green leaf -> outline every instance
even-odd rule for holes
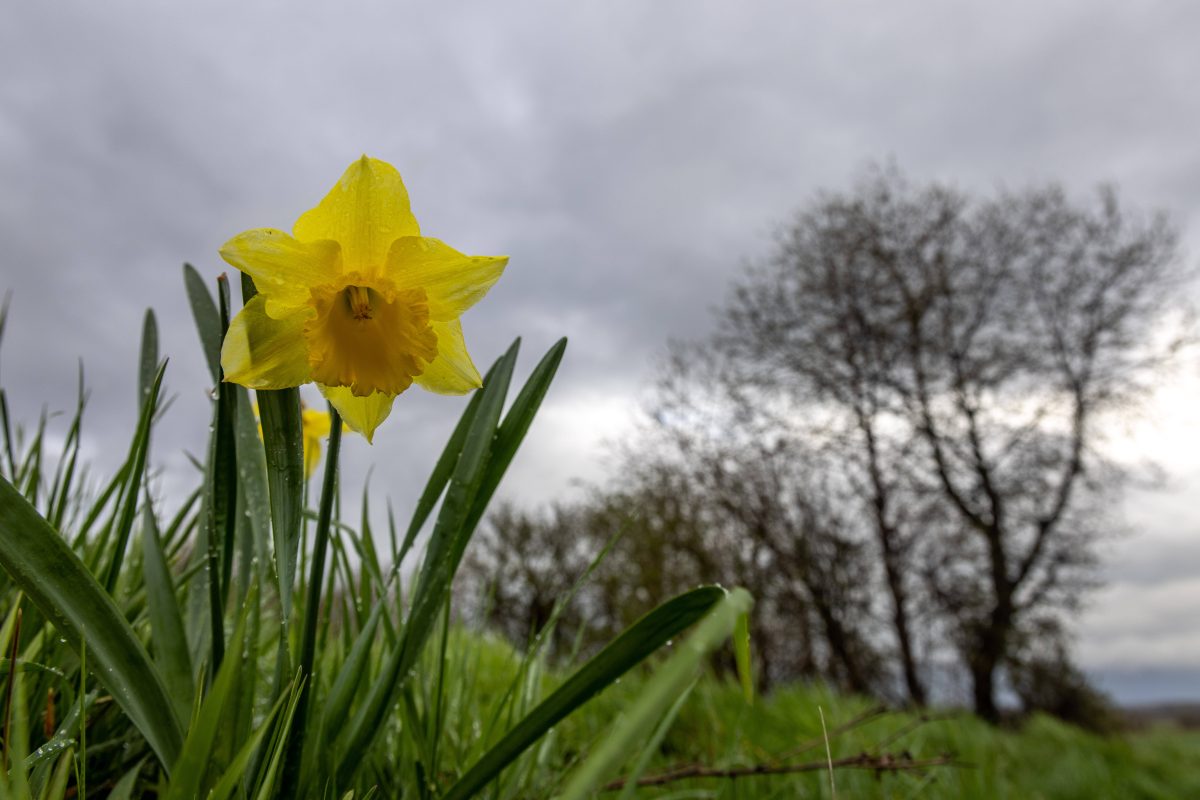
[[[331,688],[324,704],[322,725],[324,730],[327,745],[332,745],[332,738],[341,731],[355,694],[368,672],[370,665],[369,657],[372,646],[375,642],[375,633],[382,614],[388,606],[382,601],[376,604],[354,643]]]
[[[256,391],[267,471],[271,521],[274,539],[274,553],[284,622],[291,618],[297,557],[300,539],[305,486],[304,471],[301,406],[298,389]]]
[[[642,617],[576,672],[554,692],[531,711],[482,757],[444,796],[443,800],[462,800],[472,796],[551,728],[684,630],[702,618],[727,597],[726,592],[718,586],[699,587],[669,600]]]
[[[152,309],[147,309],[144,319],[139,365],[139,391],[138,398],[140,410],[150,396],[159,362],[158,355],[158,332],[155,315]]]
[[[216,304],[208,291],[205,281],[191,265],[185,263],[183,267],[186,290],[205,357],[209,367],[214,385],[220,381],[220,355],[222,336],[219,313]]]
[[[751,643],[749,625],[749,614],[743,614],[738,617],[733,639],[737,671],[743,691],[744,698],[749,705],[754,703],[754,680],[751,653]]]
[[[294,716],[304,682],[303,677],[297,672],[295,680],[291,685],[291,693],[286,713],[275,728],[270,745],[266,752],[270,755],[259,778],[258,790],[255,794],[256,800],[270,800],[276,796],[273,790],[288,746],[289,736],[293,726]]]
[[[481,486],[477,494],[466,524],[467,530],[473,530],[485,512],[488,504],[530,427],[553,380],[566,349],[567,339],[563,337],[546,353],[531,374],[506,415],[496,434]]]
[[[64,800],[68,782],[74,762],[73,753],[69,750],[60,757],[56,766],[51,780],[41,795],[42,800]]]
[[[141,484],[146,462],[152,421],[166,365],[164,360],[159,366],[145,401],[142,406],[138,424],[127,461],[131,465],[123,493],[123,501],[115,530],[116,540],[105,578],[105,587],[109,594],[114,593],[123,563],[137,510]]]
[[[70,499],[78,496],[78,488],[73,484],[80,450],[82,418],[87,399],[85,388],[82,361],[78,369],[78,383],[76,409],[63,446],[50,496],[48,522],[57,529],[61,529]]]
[[[519,347],[519,341],[514,343],[491,370],[480,392],[482,396],[467,433],[436,522],[417,581],[412,606],[402,639],[389,655],[363,704],[351,722],[338,775],[340,783],[346,783],[379,731],[400,680],[414,665],[428,639],[442,604],[446,599],[459,558],[472,532],[466,522],[481,483]]]
[[[228,800],[234,793],[238,786],[248,774],[252,758],[267,733],[274,732],[276,718],[286,702],[293,710],[298,694],[282,694],[260,726],[244,743],[208,796],[205,800]]]
[[[632,769],[625,779],[625,785],[617,800],[636,800],[637,783],[648,767],[654,756],[658,754],[662,742],[687,700],[699,679],[697,678],[679,695],[659,722],[650,738],[641,749]]]
[[[130,800],[140,774],[144,761],[139,761],[135,766],[128,771],[117,781],[107,799],[108,800]]]
[[[208,694],[204,698],[198,714],[192,724],[171,775],[171,784],[165,800],[190,800],[206,796],[205,778],[212,763],[214,749],[220,735],[229,735],[231,731],[222,731],[220,723],[227,715],[227,704],[237,702],[235,689],[239,675],[249,613],[254,603],[248,602],[240,616],[230,641],[231,657],[226,659],[218,671]]]
[[[149,743],[164,766],[174,763],[182,742],[181,726],[163,679],[120,610],[75,553],[8,481],[0,478],[0,564],[77,653],[86,639],[89,661],[96,663],[95,675]]]
[[[204,500],[204,527],[206,551],[211,647],[210,671],[214,674],[220,668],[224,654],[224,610],[231,581],[234,537],[236,525],[237,470],[234,431],[234,419],[236,412],[236,395],[231,384],[218,381],[207,460]],[[222,336],[228,325],[229,289],[227,280],[223,274],[218,280],[219,314],[218,323]]]
[[[248,391],[237,386],[235,430],[235,447],[239,485],[245,504],[246,516],[253,539],[253,551],[260,567],[259,580],[261,586],[267,586],[267,579],[276,579],[271,568],[270,525],[270,506],[265,453],[253,412],[250,406]]]
[[[472,396],[442,452],[418,501],[411,521],[402,544],[394,554],[397,564],[401,561],[413,544],[420,530],[426,522],[452,475],[461,455],[466,439],[483,396],[482,392],[477,391]],[[483,381],[486,386],[495,369],[494,365]]]
[[[316,655],[316,647],[322,597],[324,570],[332,519],[334,500],[337,494],[338,462],[343,423],[337,411],[329,405],[330,427],[317,523],[312,550],[311,570],[308,581],[298,664],[300,673],[310,680],[301,690],[296,713],[296,729],[292,732],[285,760],[281,795],[286,798],[295,797],[308,731],[308,706],[311,692],[315,692],[317,688],[311,681]],[[331,569],[329,591],[325,592],[324,597],[332,598],[333,574]]]
[[[176,704],[176,711],[181,717],[187,714],[194,698],[193,676],[183,619],[166,559],[162,549],[158,527],[151,501],[147,496],[144,509],[142,534],[143,568],[155,660],[161,667],[165,684]]]
[[[582,800],[593,795],[602,783],[637,747],[638,743],[653,733],[660,720],[680,695],[689,690],[709,654],[734,632],[739,615],[748,613],[753,601],[748,593],[741,589],[735,589],[723,596],[671,657],[657,669],[632,703],[594,750],[569,778],[559,800]]]

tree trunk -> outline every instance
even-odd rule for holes
[[[894,608],[893,619],[899,644],[904,677],[910,701],[919,706],[925,706],[928,698],[925,687],[919,676],[912,646],[910,629],[904,593],[892,588]]]
[[[1012,597],[1006,592],[1002,593],[989,615],[973,638],[974,650],[966,655],[972,679],[972,686],[975,714],[992,724],[998,722],[1000,717],[996,702],[997,675],[1005,657],[1013,623]]]
[[[970,666],[972,681],[974,711],[977,716],[993,724],[999,722],[999,714],[995,699],[995,681],[997,666],[996,660],[989,658],[985,658],[980,654],[976,654]]]
[[[912,641],[907,594],[904,581],[904,567],[899,545],[900,534],[891,518],[888,507],[891,493],[882,473],[873,416],[861,408],[857,412],[858,422],[868,454],[867,468],[872,490],[871,502],[875,519],[875,530],[881,552],[887,586],[891,597],[893,625],[899,648],[902,668],[909,700],[922,707],[927,701],[926,691],[918,673]]]
[[[831,606],[818,594],[814,593],[813,604],[821,620],[827,642],[836,662],[840,664],[845,678],[845,689],[858,694],[870,694],[872,689],[856,654],[852,641],[852,634],[844,627]]]

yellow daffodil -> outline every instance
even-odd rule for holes
[[[302,411],[302,431],[304,471],[306,479],[311,477],[315,471],[321,455],[321,441],[328,437],[331,429],[331,418],[329,412],[305,408]]]
[[[291,235],[275,229],[253,229],[234,237],[221,248],[222,258],[253,278],[259,293],[233,318],[222,348],[221,361],[226,380],[256,389],[279,389],[314,382],[351,429],[371,440],[376,427],[389,415],[394,398],[414,382],[433,393],[464,394],[482,385],[480,376],[467,351],[458,317],[486,294],[503,272],[507,257],[466,256],[438,240],[422,237],[399,172],[388,163],[365,156],[350,166],[325,198],[296,221]]]

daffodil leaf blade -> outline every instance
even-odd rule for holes
[[[301,403],[298,389],[260,390],[256,392],[265,458],[276,571],[284,620],[290,619],[297,558],[300,539],[305,485]]]
[[[447,487],[422,565],[417,576],[411,609],[400,641],[392,649],[365,699],[349,726],[338,772],[339,778],[348,778],[369,748],[381,727],[380,722],[391,705],[395,690],[418,658],[430,636],[442,605],[446,600],[457,562],[472,532],[466,524],[482,481],[490,449],[495,436],[519,348],[518,339],[489,372],[481,392],[481,396]]]
[[[220,354],[222,334],[219,315],[216,303],[209,292],[204,280],[193,266],[185,263],[183,267],[185,287],[201,344],[214,384],[220,380]]]
[[[215,674],[221,666],[224,655],[224,613],[231,577],[236,516],[237,481],[235,443],[233,424],[236,411],[236,396],[233,385],[218,381],[208,444],[202,511],[202,532],[206,556],[211,656],[208,660],[209,670]],[[227,276],[218,277],[219,325],[222,334],[229,324],[229,288]]]
[[[429,634],[457,566],[457,560],[474,530],[469,524],[474,503],[482,484],[519,348],[519,340],[501,358],[481,391],[480,405],[464,442],[464,446],[448,485],[417,581],[405,635],[406,645],[418,651]]]
[[[502,478],[513,459],[542,404],[564,355],[568,340],[564,336],[551,347],[532,371],[498,428],[479,490],[468,518],[467,527],[473,530],[483,515]]]
[[[96,665],[95,676],[140,731],[167,770],[174,763],[182,742],[182,729],[161,674],[114,601],[62,538],[7,479],[0,478],[0,564],[73,649],[79,652],[86,640],[88,662]]]
[[[436,463],[428,481],[419,498],[403,542],[396,556],[400,558],[407,554],[421,529],[431,514],[449,481],[460,456],[483,394],[477,391],[473,394]]]
[[[271,566],[270,529],[270,504],[265,451],[249,399],[249,393],[243,388],[237,386],[236,413],[234,424],[236,457],[239,487],[253,544],[253,555],[257,559],[260,586],[265,586],[274,576]]]
[[[552,727],[602,691],[631,669],[709,613],[727,594],[722,588],[705,585],[674,597],[640,618],[579,669],[556,690],[527,714],[475,763],[443,796],[443,800],[463,800],[474,795]]]

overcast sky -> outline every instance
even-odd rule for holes
[[[8,4],[0,18],[0,284],[15,296],[0,369],[16,417],[32,423],[41,407],[68,409],[81,357],[92,389],[85,439],[91,459],[111,469],[127,446],[135,410],[136,352],[144,308],[157,311],[174,405],[156,437],[154,458],[167,484],[188,478],[184,449],[201,453],[208,422],[207,377],[183,291],[180,263],[187,260],[209,279],[226,269],[216,251],[231,235],[255,226],[288,229],[362,152],[390,161],[403,173],[422,231],[469,253],[510,255],[510,267],[488,298],[463,318],[468,345],[482,369],[516,336],[524,337],[522,373],[562,334],[572,340],[560,376],[504,487],[505,495],[530,504],[562,495],[574,481],[602,478],[604,445],[629,428],[668,338],[702,336],[738,268],[769,252],[772,232],[822,187],[845,188],[868,162],[891,158],[915,180],[941,179],[980,192],[1056,179],[1081,198],[1099,182],[1116,182],[1130,205],[1166,209],[1183,232],[1187,259],[1200,252],[1200,47],[1200,5],[1180,3],[757,2],[449,3],[293,3],[208,2],[202,15],[178,10],[183,4],[61,2]],[[1095,596],[1080,629],[1082,659],[1123,700],[1200,696],[1200,436],[1195,419],[1200,387],[1195,361],[1182,366],[1141,419],[1114,433],[1121,458],[1158,460],[1170,477],[1166,490],[1130,494],[1127,536],[1105,547],[1110,585]],[[345,451],[349,484],[375,467],[374,483],[405,514],[463,404],[413,390],[404,396],[370,448],[353,436]]]

